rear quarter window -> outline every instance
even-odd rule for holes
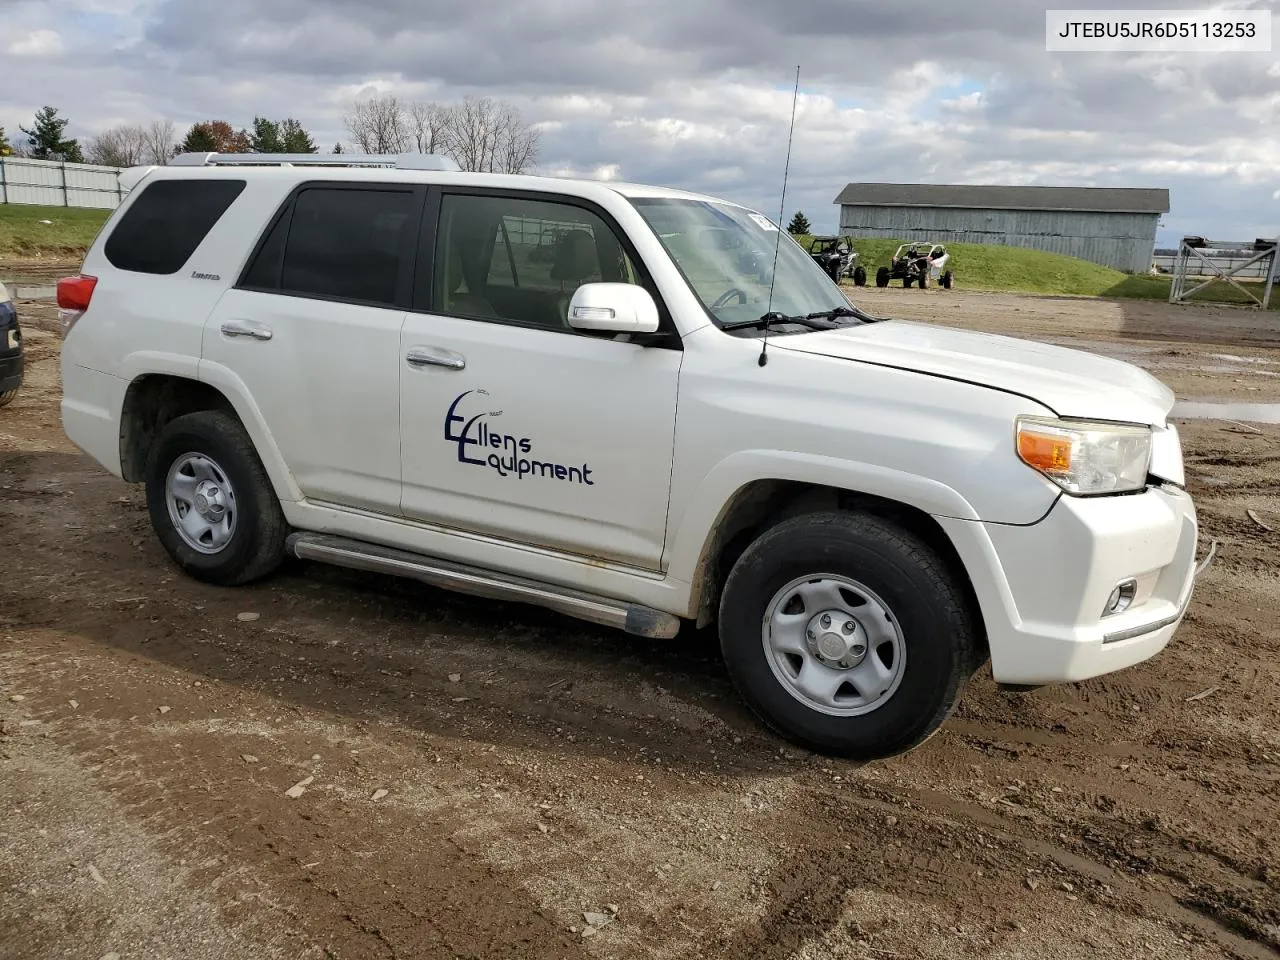
[[[140,195],[129,207],[107,240],[104,250],[107,260],[117,269],[150,274],[172,274],[180,270],[220,218],[244,189],[247,181],[223,179],[196,180],[175,179],[155,181],[144,186]]]

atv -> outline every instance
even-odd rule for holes
[[[922,289],[926,287],[930,279],[937,280],[943,288],[950,289],[953,281],[952,271],[945,268],[950,256],[941,244],[900,244],[889,265],[880,267],[876,275],[876,287],[888,287],[891,280],[901,279],[905,288],[909,288],[915,283]]]
[[[857,263],[859,254],[852,250],[846,238],[814,236],[810,241],[808,253],[837,284],[843,276],[851,276],[856,286],[865,286],[867,278],[866,269]]]

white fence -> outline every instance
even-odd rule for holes
[[[1232,256],[1209,256],[1208,259],[1215,265],[1224,271],[1228,271],[1252,258],[1256,254],[1252,251],[1244,255]],[[1240,279],[1266,279],[1267,262],[1260,262],[1243,269],[1234,276]],[[1172,273],[1176,255],[1157,254],[1153,258],[1153,266],[1163,273]],[[1208,265],[1192,257],[1188,267],[1190,276],[1213,276]]]
[[[120,187],[118,177],[121,168],[86,164],[68,163],[13,157],[0,157],[0,204],[38,204],[59,206],[114,209],[125,193]]]

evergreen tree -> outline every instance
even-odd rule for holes
[[[787,228],[788,232],[793,235],[807,235],[811,233],[811,227],[810,223],[805,215],[802,211],[797,211],[793,216]]]
[[[5,131],[4,127],[0,125],[0,157],[4,157],[12,155],[12,149]]]
[[[312,139],[300,122],[292,118],[286,118],[279,126],[279,135],[284,153],[317,153],[317,147]]]
[[[83,157],[77,140],[64,137],[64,132],[69,120],[57,117],[57,109],[51,106],[46,106],[37,111],[32,128],[19,127],[20,131],[26,136],[33,158],[45,160],[59,160],[83,164]]]
[[[278,153],[287,152],[282,143],[280,126],[275,122],[262,117],[255,116],[253,123],[253,130],[250,136],[251,151],[257,153]]]
[[[342,146],[340,142],[334,144],[332,152],[334,154],[340,154],[344,152]]]

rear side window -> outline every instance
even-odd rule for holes
[[[245,273],[243,287],[296,295],[394,306],[416,216],[417,200],[412,190],[313,187],[302,190],[272,227]]]
[[[174,179],[156,181],[144,187],[139,197],[131,204],[107,240],[104,251],[109,262],[118,269],[149,274],[172,274],[181,269],[219,219],[244,189],[246,182],[242,180],[209,179],[203,180]]]

